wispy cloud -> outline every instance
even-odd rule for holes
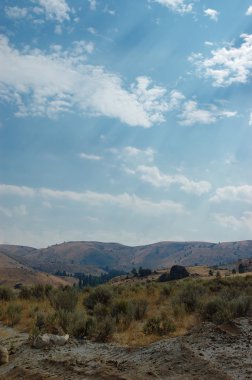
[[[249,122],[249,126],[252,126],[252,112],[250,113]]]
[[[252,231],[252,212],[245,212],[239,217],[231,215],[221,214],[215,214],[214,217],[217,222],[223,227],[228,228],[230,228],[234,230],[244,229],[245,228],[251,231]]]
[[[121,149],[116,148],[112,148],[108,151],[111,151],[109,152],[115,155],[126,164],[131,164],[135,167],[137,165],[141,163],[149,162],[153,162],[155,153],[153,149],[151,148],[142,149],[132,146],[127,146]]]
[[[194,63],[197,68],[199,74],[204,77],[213,81],[213,86],[220,87],[224,87],[229,86],[235,83],[247,83],[251,77],[252,63],[252,35],[246,34],[241,35],[242,42],[240,46],[228,46],[211,51],[212,56],[210,58],[206,58],[201,54],[194,54],[188,59]]]
[[[214,195],[212,196],[210,200],[214,202],[233,201],[237,201],[252,204],[252,185],[244,184],[246,185],[236,186],[229,186],[221,187],[216,190]]]
[[[0,214],[2,214],[6,217],[10,218],[18,216],[26,216],[27,214],[27,209],[26,205],[22,205],[24,204],[21,205],[12,207],[8,207],[10,208],[0,206]]]
[[[92,11],[95,11],[96,9],[97,4],[96,0],[88,0],[89,2],[89,6]]]
[[[26,197],[33,197],[35,194],[35,190],[29,187],[23,186],[19,186],[4,184],[0,184],[0,195],[16,195]]]
[[[5,6],[5,15],[9,18],[15,20],[25,19],[32,20],[37,23],[39,19],[44,18],[47,20],[53,21],[58,23],[58,31],[59,29],[59,25],[62,25],[63,22],[70,20],[71,13],[74,13],[74,10],[69,7],[68,3],[64,0],[30,0],[31,5],[26,7],[10,6]]]
[[[71,10],[68,4],[65,0],[33,0],[33,2],[37,4],[41,7],[45,14],[47,18],[51,20],[55,20],[58,22],[62,22],[70,19],[69,13],[70,15]]]
[[[248,16],[251,16],[252,14],[252,5],[250,6],[249,6],[246,12],[247,17]]]
[[[16,6],[10,7],[12,6],[6,6],[5,8],[5,12],[6,16],[12,19],[21,19],[26,17],[28,13],[28,9],[27,8],[23,8]]]
[[[183,14],[192,12],[193,8],[193,5],[187,1],[185,0],[151,0],[154,2],[166,7],[172,11],[178,13]]]
[[[51,53],[45,53],[41,51],[26,48],[25,52],[19,51],[11,46],[6,37],[0,35],[0,57],[1,61],[0,82],[0,99],[14,103],[17,108],[16,116],[37,116],[56,117],[65,112],[71,112],[88,113],[96,116],[100,115],[118,119],[122,122],[132,126],[150,127],[154,124],[165,120],[164,114],[171,107],[166,98],[166,91],[163,87],[154,85],[149,78],[143,77],[136,78],[136,83],[131,85],[129,90],[125,89],[121,78],[117,75],[106,71],[103,67],[86,64],[87,54],[92,51],[92,45],[85,43],[73,43],[72,48],[64,52],[59,45]]]
[[[180,203],[169,200],[153,201],[149,199],[143,198],[133,194],[124,193],[116,195],[107,193],[100,193],[91,191],[77,192],[76,191],[58,190],[46,188],[34,188],[14,186],[12,185],[0,184],[0,195],[12,195],[26,197],[42,198],[43,200],[68,201],[76,202],[94,206],[113,206],[128,209],[138,213],[145,214],[157,215],[169,213],[181,213],[185,212],[184,206]]]
[[[90,154],[84,153],[80,153],[79,156],[80,158],[93,161],[98,161],[102,160],[102,157],[97,155]]]
[[[149,166],[141,165],[136,168],[137,175],[140,175],[140,179],[145,182],[149,183],[154,186],[166,189],[170,188],[171,185],[178,185],[181,190],[187,193],[191,193],[200,196],[204,194],[209,192],[211,188],[211,184],[207,181],[194,181],[190,179],[183,175],[177,174],[173,175],[167,174],[161,172],[158,167],[154,166]]]
[[[218,106],[212,105],[208,106],[208,109],[203,109],[198,107],[198,103],[195,101],[190,100],[190,101],[185,102],[182,109],[182,113],[178,116],[180,120],[180,125],[191,126],[197,124],[210,124],[214,123],[218,120],[224,118],[228,118],[233,117],[238,113],[234,111],[222,110],[217,107]]]
[[[218,21],[219,14],[220,14],[217,10],[209,8],[205,10],[204,11],[205,16],[208,16],[211,20],[216,21]]]

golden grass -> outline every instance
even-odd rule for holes
[[[183,335],[189,331],[194,326],[200,323],[201,319],[198,310],[190,312],[185,309],[185,304],[179,302],[176,298],[180,291],[191,284],[206,289],[200,300],[204,305],[209,299],[209,295],[214,298],[216,293],[210,294],[211,290],[205,281],[194,279],[186,279],[181,281],[165,283],[150,282],[144,283],[128,283],[110,287],[113,294],[113,302],[120,300],[133,301],[146,300],[148,303],[146,314],[142,320],[132,320],[128,327],[124,329],[117,325],[111,341],[132,347],[137,347],[147,345],[163,338],[166,338]],[[34,327],[36,315],[41,312],[46,315],[51,315],[56,312],[47,298],[40,300],[32,298],[28,300],[24,300],[17,298],[10,301],[0,301],[0,321],[7,324],[6,310],[10,304],[20,305],[22,310],[20,320],[15,327],[20,331],[30,332]],[[157,317],[174,322],[176,329],[174,332],[161,336],[155,334],[147,335],[144,332],[144,326],[147,320],[153,318]],[[84,301],[89,295],[92,290],[85,290],[79,293],[76,311],[85,318],[89,312],[84,305]],[[240,274],[227,277],[222,276],[222,282],[229,281],[235,284],[234,277],[241,277],[240,281],[246,283],[244,277],[248,277],[248,282],[252,288],[251,277],[252,273]],[[217,285],[218,280],[213,277],[208,277],[204,279],[212,280]],[[4,330],[0,328],[0,335],[4,334]],[[202,267],[202,274],[207,270]],[[92,311],[90,314],[92,318]]]

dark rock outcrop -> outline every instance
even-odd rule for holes
[[[178,280],[184,278],[189,277],[189,273],[188,272],[184,266],[177,265],[173,265],[170,271],[170,280]]]

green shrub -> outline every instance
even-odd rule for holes
[[[172,290],[172,286],[171,285],[167,285],[163,287],[160,292],[160,296],[164,298],[168,298],[171,294]]]
[[[73,288],[67,287],[67,288],[55,290],[55,291],[51,293],[49,298],[52,305],[57,311],[62,310],[72,312],[76,307],[78,300],[78,295],[77,291]]]
[[[169,333],[174,332],[176,329],[175,325],[172,320],[168,319],[169,318],[164,319],[160,317],[154,317],[156,318],[152,318],[148,319],[144,326],[144,333],[147,335],[153,334],[158,335],[165,335]]]
[[[112,307],[111,314],[115,321],[116,322],[118,331],[123,331],[128,328],[134,317],[135,312],[135,308],[133,302],[129,300],[125,300],[121,299],[122,300],[117,300]]]
[[[0,300],[7,301],[9,301],[13,299],[14,298],[14,294],[11,288],[6,287],[2,286],[0,288]]]
[[[106,315],[107,316],[111,314],[111,311],[108,306],[105,305],[100,303],[97,303],[94,308],[93,310],[93,314],[99,321],[99,319],[103,319]]]
[[[108,305],[111,303],[113,297],[112,296],[112,290],[105,286],[99,286],[94,289],[84,301],[84,305],[89,309],[93,310],[96,304],[101,303],[99,304]]]
[[[68,333],[71,329],[72,324],[73,314],[72,312],[62,308],[58,310],[56,314],[57,318],[58,325],[62,328],[65,333]]]
[[[148,305],[148,304],[147,300],[143,299],[138,299],[140,300],[135,300],[133,301],[134,313],[134,319],[137,320],[142,320],[145,316],[147,311]]]
[[[211,300],[206,303],[203,307],[202,314],[204,319],[211,321],[215,323],[221,323],[229,321],[234,317],[230,308],[230,304],[226,301],[219,297],[216,298]]]
[[[110,340],[115,330],[115,322],[113,318],[109,317],[105,317],[103,320],[96,323],[96,329],[95,336],[94,338],[96,342],[106,342]]]
[[[43,285],[39,284],[38,285],[34,285],[30,290],[31,290],[31,293],[33,297],[40,300],[45,298],[45,289]]]
[[[31,288],[30,288],[26,286],[22,286],[19,293],[19,297],[20,299],[24,299],[28,300],[32,298],[32,293]]]
[[[205,290],[201,283],[199,282],[189,282],[189,281],[184,283],[173,300],[173,305],[177,303],[182,303],[186,306],[185,307],[188,312],[194,312],[200,304],[200,297],[204,294]]]
[[[6,311],[6,315],[7,323],[9,326],[13,326],[17,324],[20,320],[21,318],[22,306],[18,304],[10,303],[12,304],[9,304]]]
[[[231,307],[235,318],[236,317],[247,317],[245,316],[251,317],[252,315],[252,296],[241,296],[231,302]]]
[[[36,316],[35,323],[35,327],[37,327],[40,331],[44,329],[46,327],[47,321],[47,317],[43,312],[39,312]]]
[[[88,317],[83,313],[78,312],[73,314],[71,327],[70,329],[70,333],[76,338],[90,338],[94,335],[95,331],[95,320],[92,318]]]

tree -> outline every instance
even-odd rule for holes
[[[135,278],[137,276],[137,272],[136,268],[133,268],[131,272]]]
[[[238,268],[238,272],[241,273],[245,273],[245,265],[242,263],[240,263]]]
[[[150,269],[144,269],[141,267],[140,266],[138,273],[140,277],[144,277],[152,274],[152,270]]]

